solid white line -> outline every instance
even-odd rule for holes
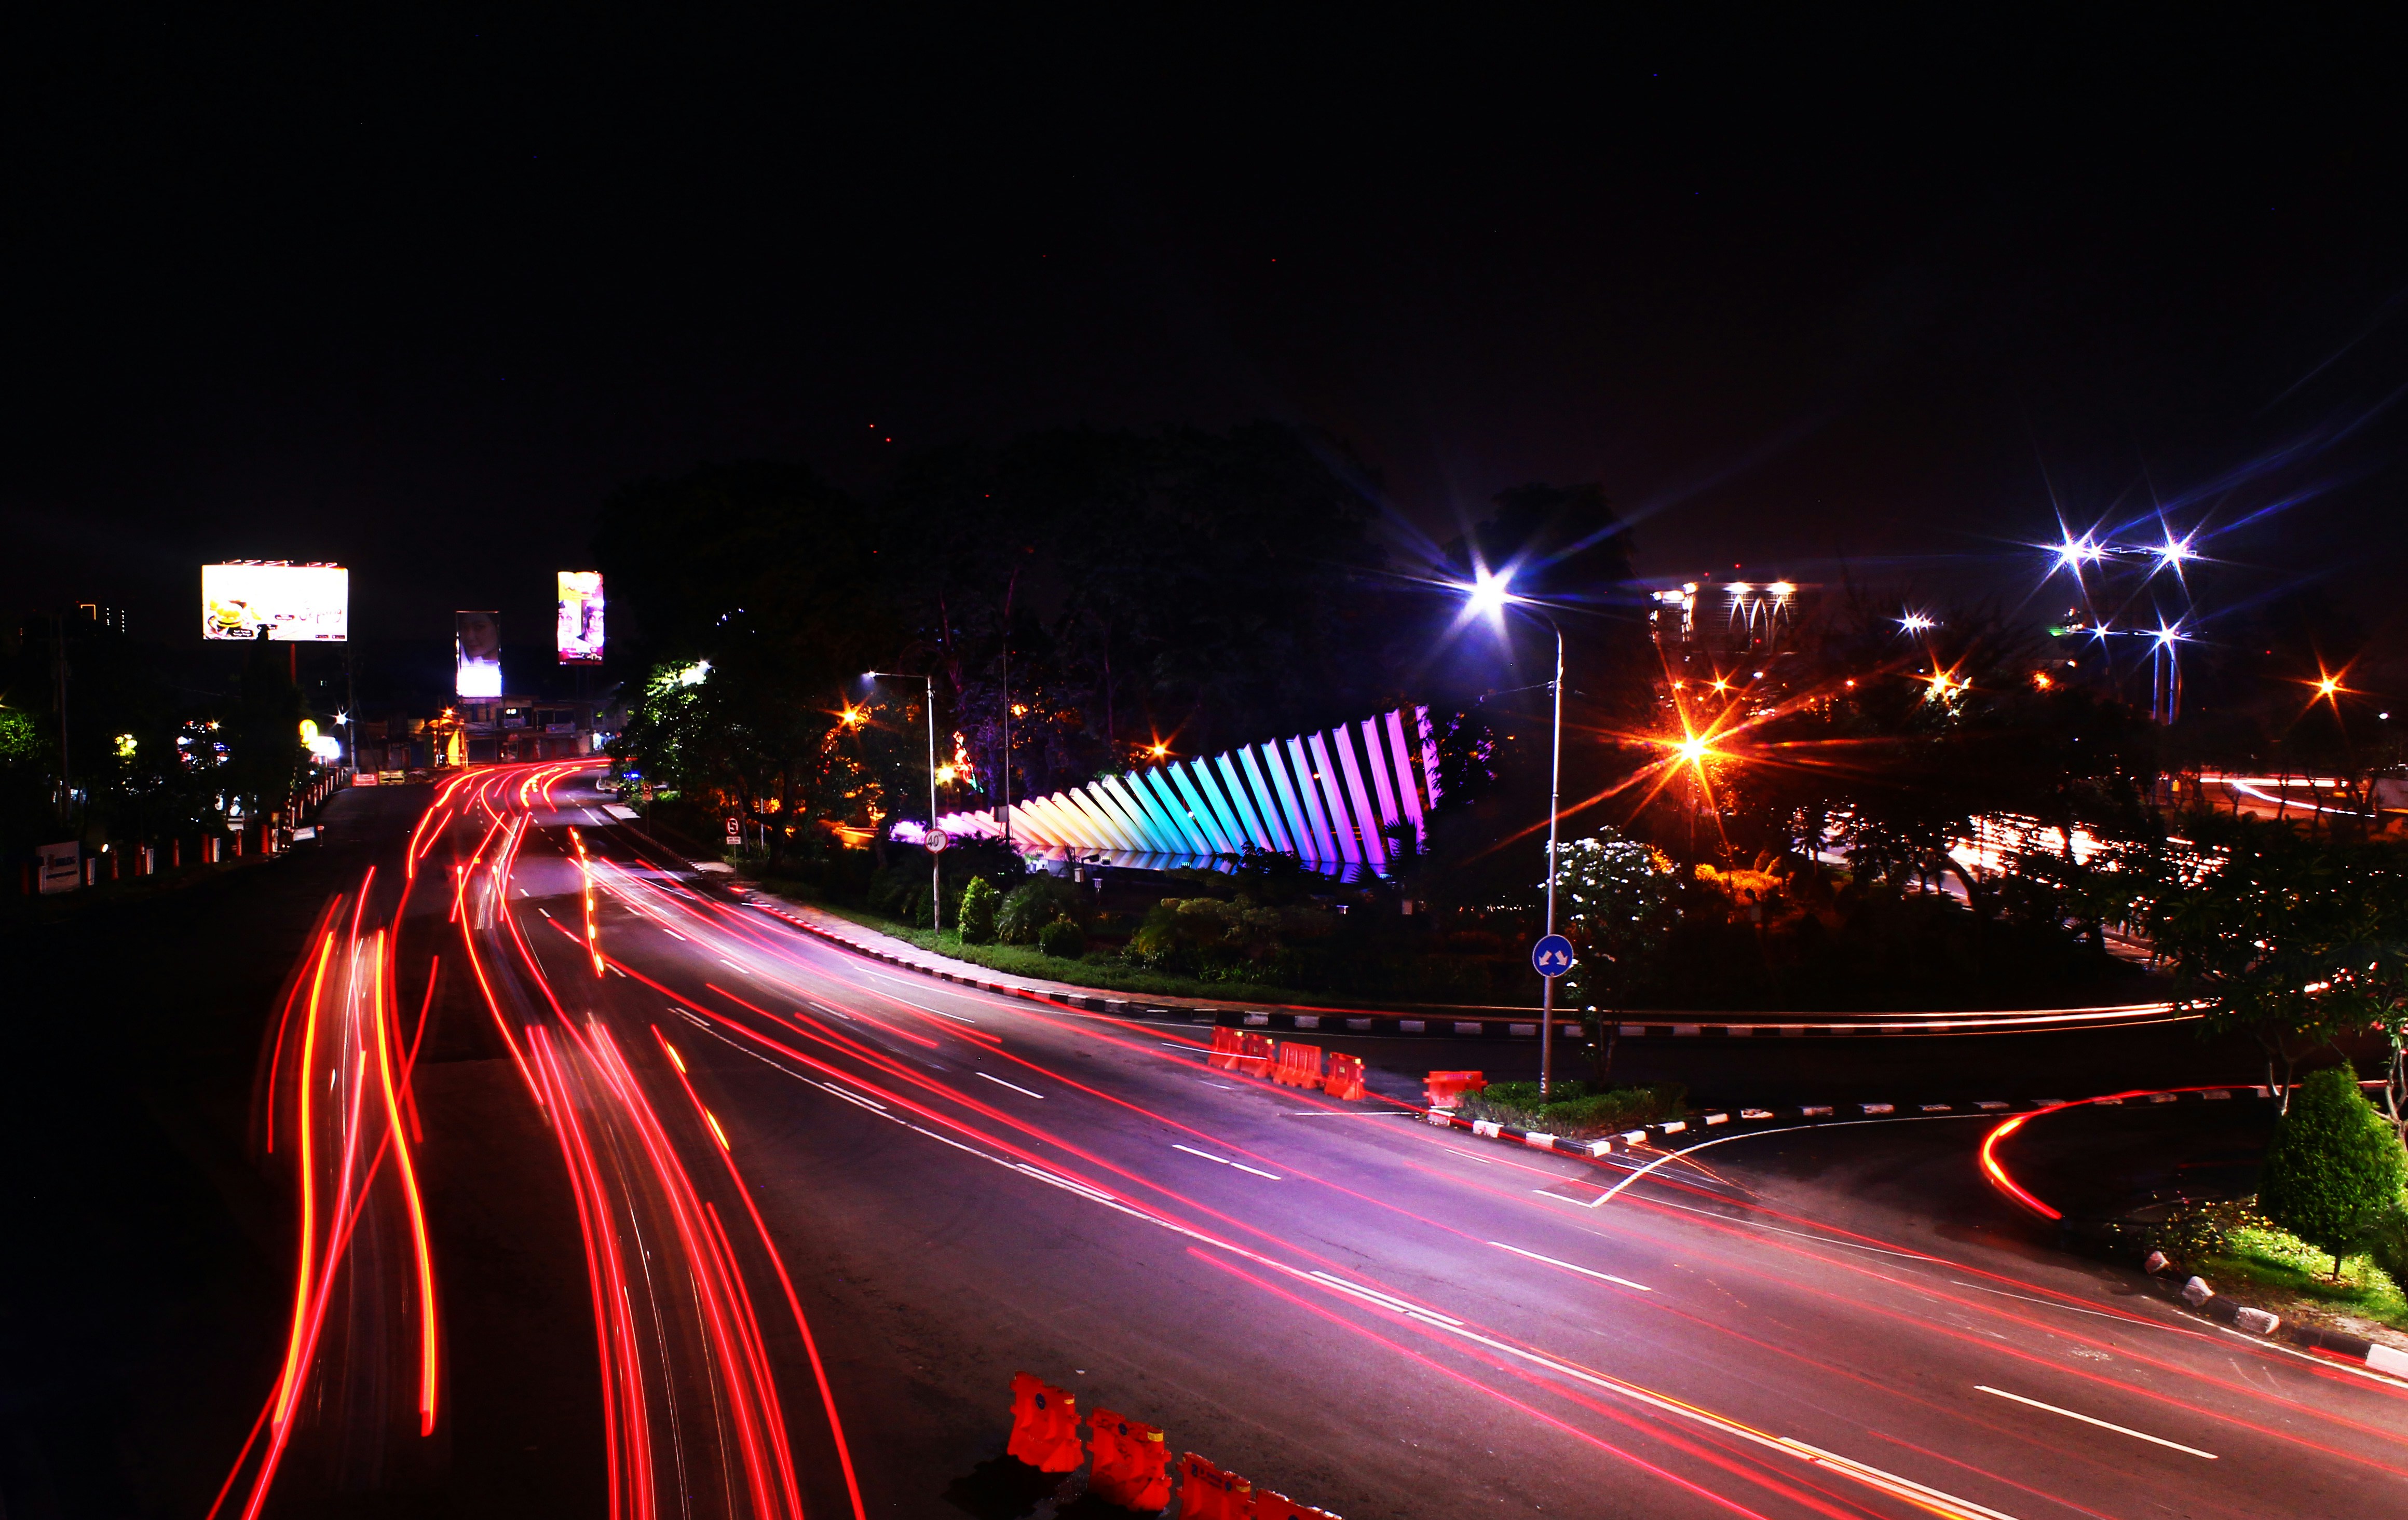
[[[1029,1097],[1042,1100],[1044,1096],[982,1071],[974,1073],[986,1080]]]
[[[1729,1133],[1669,1153],[1630,1174],[1607,1193],[1604,1200],[1609,1200],[1634,1183],[1648,1175],[1661,1166],[1697,1151],[1728,1141],[1812,1129],[1826,1129],[1871,1124],[1887,1125],[1921,1122],[1941,1122],[1971,1118],[1990,1118],[1985,1114],[1952,1114],[1918,1115],[1784,1126],[1780,1128]]]
[[[731,961],[719,957],[721,964],[739,972],[744,974],[745,968]]]
[[[1272,1181],[1283,1180],[1275,1174],[1189,1147],[1183,1144],[1174,1143],[1172,1148],[1214,1163],[1231,1167]]]
[[[1491,1240],[1491,1245],[1537,1261],[1644,1292],[1654,1292],[1651,1287],[1611,1274],[1600,1272],[1498,1241]]]
[[[1985,1385],[1976,1385],[1977,1390],[2011,1400],[2209,1460],[2218,1459],[2215,1455],[2084,1414]]]

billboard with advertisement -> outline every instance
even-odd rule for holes
[[[203,638],[214,640],[346,641],[348,615],[348,569],[337,565],[260,561],[237,561],[202,566]]]
[[[562,571],[557,572],[558,606],[556,641],[559,665],[600,665],[603,660],[605,632],[603,579],[599,571]]]
[[[455,613],[455,695],[464,697],[498,697],[504,694],[499,652],[498,615],[495,611],[464,610]]]

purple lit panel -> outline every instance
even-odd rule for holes
[[[1349,864],[1361,864],[1361,853],[1351,820],[1347,816],[1339,776],[1328,758],[1322,736],[1315,733],[1305,737],[1312,759],[1311,778],[1318,783],[1308,795],[1316,790],[1326,799],[1328,826],[1343,860]]]

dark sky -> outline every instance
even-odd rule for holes
[[[192,623],[203,559],[336,558],[354,567],[354,625],[370,636],[447,638],[453,607],[500,606],[513,640],[541,637],[553,568],[581,560],[591,509],[616,482],[714,458],[788,456],[866,490],[901,450],[1059,423],[1223,425],[1263,415],[1326,430],[1377,474],[1400,529],[1441,536],[1508,484],[1597,480],[1640,524],[1641,566],[1671,576],[1738,563],[1795,577],[2030,581],[2056,498],[2082,527],[2174,504],[2176,524],[2251,523],[2201,544],[2239,563],[2211,594],[2228,601],[2320,579],[2380,624],[2401,549],[2408,256],[2391,42],[2338,29],[2233,28],[2166,8],[2116,32],[2002,9],[1927,33],[1770,32],[1704,14],[1685,35],[1516,26],[1470,9],[1413,27],[1218,20],[1022,23],[900,21],[879,27],[597,22],[568,7],[375,21],[145,19],[13,36],[6,50],[5,412],[0,419],[0,607],[114,600],[152,634]]]

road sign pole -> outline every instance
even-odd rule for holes
[[[1547,857],[1546,935],[1551,938],[1556,933],[1556,880],[1558,872],[1557,831],[1560,809],[1560,771],[1564,666],[1564,639],[1560,626],[1555,626],[1555,667],[1552,687],[1554,703],[1549,826]],[[1542,981],[1541,1100],[1544,1103],[1552,1086],[1552,1023],[1555,978],[1548,975]]]

